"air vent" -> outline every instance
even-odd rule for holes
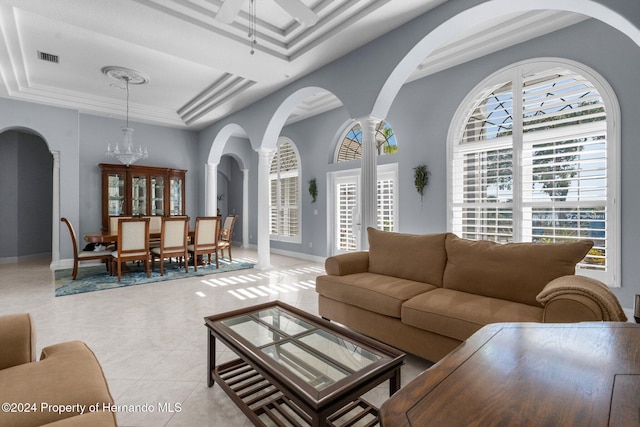
[[[38,58],[41,60],[54,63],[59,63],[59,57],[56,55],[40,51],[38,51]]]

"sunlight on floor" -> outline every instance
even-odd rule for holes
[[[315,289],[315,280],[305,280],[297,282],[291,282],[290,279],[303,275],[318,275],[324,273],[324,269],[320,267],[302,267],[275,271],[259,272],[248,274],[241,274],[218,278],[210,278],[201,280],[201,283],[214,288],[232,286],[234,289],[226,289],[229,294],[240,300],[244,300],[278,294],[281,293],[296,292],[304,289]],[[264,280],[269,280],[269,285],[263,285],[244,287],[238,287]],[[242,258],[237,261],[255,263],[256,259]],[[196,295],[203,297],[207,294],[202,291],[197,291]]]

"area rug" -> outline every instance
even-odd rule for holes
[[[249,262],[220,260],[218,269],[213,265],[198,266],[198,272],[194,271],[193,265],[189,267],[189,273],[185,272],[184,267],[179,268],[177,263],[165,262],[164,276],[160,275],[158,262],[156,263],[155,270],[151,272],[151,277],[147,278],[143,265],[137,266],[131,263],[128,264],[132,271],[122,275],[121,283],[117,281],[117,276],[109,276],[104,265],[96,266],[79,267],[76,280],[72,280],[72,269],[55,270],[55,297],[95,291],[153,283],[185,278],[202,276],[231,271],[253,268],[255,264]]]

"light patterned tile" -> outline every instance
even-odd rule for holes
[[[160,426],[202,426],[247,427],[252,425],[219,386],[208,388],[206,382],[206,367],[207,331],[203,320],[207,316],[279,299],[313,314],[317,314],[317,295],[315,291],[315,277],[324,271],[321,264],[273,254],[270,260],[275,268],[269,271],[247,270],[177,280],[155,284],[135,286],[54,298],[53,274],[49,268],[49,260],[0,265],[0,314],[31,312],[36,325],[38,351],[45,346],[65,341],[80,340],[87,342],[100,361],[117,404],[180,403],[180,411],[160,411],[117,414],[121,427]],[[403,370],[402,381],[403,385],[429,366],[424,360],[409,356]],[[216,363],[223,363],[238,358],[233,352],[217,342]],[[388,384],[384,383],[366,395],[377,404],[388,397]],[[234,259],[246,258],[251,262],[257,262],[256,251],[234,248]]]

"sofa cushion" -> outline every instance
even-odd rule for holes
[[[444,270],[447,260],[447,256],[445,248],[445,240],[448,233],[419,235],[380,231],[373,228],[368,228],[369,250],[369,272],[389,276],[426,283],[441,287]]]
[[[92,405],[106,403],[113,403],[103,371],[92,351],[82,342],[72,341],[43,348],[40,361],[0,370],[0,402],[27,402],[46,403],[50,405],[85,405],[85,409]],[[0,425],[23,426],[38,426],[78,415],[79,411],[68,412],[60,414],[53,411],[41,410],[39,406],[37,412],[8,413],[0,413]],[[115,413],[108,413],[113,421],[116,426]]]
[[[316,292],[328,298],[391,317],[400,318],[402,303],[417,295],[437,288],[425,283],[371,273],[357,273],[345,276],[336,276],[326,275],[316,277]]]
[[[575,265],[586,255],[593,245],[593,241],[585,240],[568,243],[517,243],[501,244],[489,241],[475,241],[462,239],[452,234],[446,238],[447,262],[444,274],[443,287],[450,289],[537,306],[542,306],[536,300],[536,296],[541,292],[545,285],[552,280],[562,276],[575,274]]]
[[[419,295],[405,302],[402,308],[402,322],[408,325],[461,340],[465,340],[482,327],[490,323],[505,322],[542,322],[543,308],[494,298],[486,297],[448,289],[439,288],[427,293]]]

